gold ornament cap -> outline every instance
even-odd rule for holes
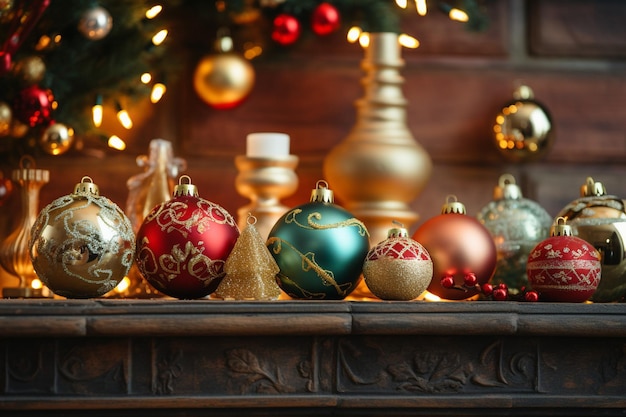
[[[328,188],[328,183],[323,180],[319,180],[316,184],[316,188],[312,190],[310,200],[310,202],[334,203],[334,195],[333,191]]]
[[[441,214],[461,214],[466,215],[466,208],[464,204],[458,201],[456,196],[452,195],[448,195],[446,198],[446,203],[442,207]]]
[[[603,184],[599,182],[595,182],[592,177],[587,177],[585,184],[581,186],[580,191],[580,197],[602,196],[606,195],[606,190]]]
[[[495,187],[493,196],[494,200],[518,200],[522,198],[522,193],[520,187],[516,183],[514,176],[511,174],[502,174],[499,179],[498,186]]]
[[[90,195],[99,196],[99,188],[93,181],[89,176],[84,176],[81,180],[81,182],[75,185],[73,195]]]
[[[198,190],[196,186],[191,183],[191,178],[187,175],[182,175],[179,179],[178,183],[175,187],[173,192],[173,196],[175,197],[188,196],[199,197]],[[186,180],[188,182],[182,182]]]
[[[564,217],[558,217],[554,223],[551,228],[550,235],[553,236],[572,236],[572,230],[571,226],[566,224],[567,219]]]
[[[36,164],[34,158],[29,155],[25,155],[20,158],[19,164],[20,168],[12,171],[12,179],[13,181],[21,183],[25,181],[34,181],[42,183],[49,183],[49,171],[41,169],[36,169]]]
[[[395,227],[388,230],[387,238],[404,238],[409,237],[408,231],[404,226],[403,224],[395,220],[391,221],[399,227]]]

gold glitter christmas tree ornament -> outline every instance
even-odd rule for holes
[[[226,274],[215,293],[216,297],[228,300],[276,300],[281,295],[281,290],[276,282],[276,278],[279,268],[255,226],[256,218],[249,213],[246,226],[241,233],[231,253],[227,259],[224,268]]]

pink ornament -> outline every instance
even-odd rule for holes
[[[541,299],[546,301],[563,302],[583,302],[589,299],[597,288],[600,281],[601,263],[599,254],[595,248],[585,240],[571,235],[571,227],[565,224],[565,217],[559,217],[553,228],[551,236],[538,244],[530,253],[527,265],[527,275],[532,288],[539,293]]]
[[[167,295],[181,299],[194,299],[203,297],[214,292],[225,276],[224,265],[239,236],[239,231],[233,217],[219,205],[198,197],[197,188],[190,183],[182,183],[183,178],[190,181],[189,176],[182,176],[171,200],[158,205],[147,215],[137,233],[135,258],[139,270],[145,279],[159,291]]]
[[[427,250],[419,243],[408,236],[408,232],[403,228],[389,229],[388,238],[373,247],[368,253],[364,263],[363,274],[366,285],[373,294],[382,300],[401,300],[408,301],[416,298],[424,292],[430,283],[433,275],[433,263]]]

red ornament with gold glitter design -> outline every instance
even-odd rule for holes
[[[389,229],[388,238],[371,248],[364,261],[363,274],[366,285],[373,294],[382,300],[400,300],[407,301],[417,298],[426,290],[430,283],[433,275],[433,262],[427,250],[419,243],[409,237],[407,230],[403,227]]]
[[[139,271],[148,282],[164,294],[181,299],[195,299],[204,297],[214,292],[224,277],[224,265],[239,236],[239,230],[233,217],[221,206],[199,197],[197,189],[188,176],[183,175],[175,188],[172,199],[157,206],[147,215],[137,233],[136,261]]]
[[[572,235],[571,226],[567,225],[564,217],[559,217],[553,226],[550,237],[539,243],[531,252],[528,259],[527,270],[529,281],[533,289],[539,293],[541,301],[568,302],[584,302],[591,297],[599,285],[601,268],[600,254],[590,243],[578,237]]]

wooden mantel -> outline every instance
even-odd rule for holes
[[[417,415],[480,416],[508,415],[539,416],[623,416],[626,412],[626,304],[566,304],[498,302],[438,302],[290,301],[260,302],[149,300],[4,300],[0,301],[0,376],[0,414],[23,416],[53,415],[74,416],[234,416],[413,416]]]

